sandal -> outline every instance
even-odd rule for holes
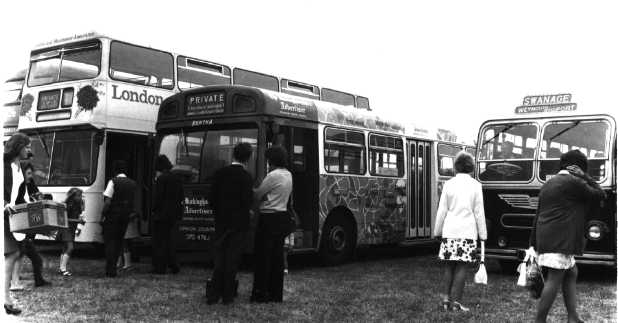
[[[467,307],[465,307],[458,302],[454,301],[452,302],[451,303],[451,308],[453,311],[470,312],[470,309]]]
[[[62,271],[64,270],[59,270],[59,272],[62,276],[69,277],[67,276],[72,276],[72,273],[70,271],[66,270]]]
[[[12,283],[9,289],[11,291],[23,291],[25,289],[23,285],[19,284],[15,284],[14,286]]]
[[[448,311],[451,307],[451,301],[447,300],[441,300],[440,302],[440,306],[443,310]]]

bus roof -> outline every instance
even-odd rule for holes
[[[527,115],[524,117],[514,117],[508,118],[490,119],[483,122],[480,127],[481,128],[489,124],[499,123],[520,122],[527,122],[541,120],[539,121],[550,120],[559,120],[582,119],[592,119],[601,117],[610,119],[615,124],[615,119],[612,115],[603,113],[597,114],[579,114],[573,113],[571,114],[554,114],[550,115],[546,114],[536,114],[533,116]]]
[[[157,129],[177,126],[184,124],[189,126],[197,120],[211,120],[234,116],[261,115],[268,115],[311,122],[338,125],[388,132],[434,140],[437,136],[425,128],[405,126],[405,123],[382,117],[377,112],[298,96],[251,87],[235,85],[218,85],[193,89],[173,95],[163,101],[157,122]],[[234,98],[238,95],[251,97],[259,103],[251,112],[235,112],[236,108],[232,106]],[[170,117],[169,109],[180,109],[175,111],[176,117]],[[189,122],[179,123],[180,118]]]
[[[33,51],[35,51],[47,48],[59,46],[64,44],[77,42],[87,40],[101,38],[110,38],[106,36],[93,31],[81,34],[75,34],[67,37],[59,38],[44,42],[38,44],[34,46]]]

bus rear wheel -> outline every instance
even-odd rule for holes
[[[341,264],[351,259],[355,246],[355,239],[353,227],[353,223],[344,217],[339,215],[335,215],[327,220],[323,230],[320,248],[320,256],[324,264],[329,266]]]

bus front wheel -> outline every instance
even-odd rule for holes
[[[352,221],[351,221],[340,215],[334,215],[333,217],[328,219],[323,229],[320,250],[320,255],[324,264],[327,265],[335,265],[343,263],[349,260],[352,256],[355,246],[355,240]]]

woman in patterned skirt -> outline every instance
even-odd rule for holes
[[[439,258],[446,263],[444,278],[446,284],[443,297],[442,295],[441,306],[445,309],[468,312],[468,308],[461,305],[467,265],[474,262],[476,257],[477,239],[486,240],[487,234],[484,212],[481,184],[470,176],[475,167],[473,156],[465,152],[461,152],[456,156],[454,166],[457,175],[445,183],[440,199],[436,220],[434,235],[442,238],[439,253]]]

